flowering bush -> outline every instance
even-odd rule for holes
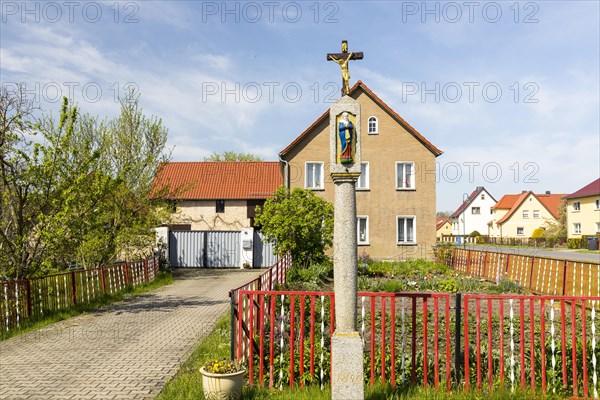
[[[226,359],[222,359],[218,360],[213,360],[209,361],[203,365],[204,370],[209,373],[218,374],[227,374],[241,371],[243,369],[242,365],[238,362],[232,360]]]

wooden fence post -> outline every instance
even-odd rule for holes
[[[130,279],[129,281],[130,276],[129,271],[129,266],[128,262],[126,262],[124,263],[125,269],[125,282],[126,286],[131,284]]]
[[[483,269],[483,274],[481,274],[481,269],[478,270],[478,277],[487,277],[487,274],[489,259],[490,252],[485,252],[484,262]]]
[[[72,304],[75,305],[77,301],[76,298],[76,282],[75,271],[71,272],[71,277],[72,295]]]
[[[107,293],[106,292],[105,282],[105,278],[104,267],[102,266],[99,267],[101,282],[101,286],[103,294]]]
[[[472,263],[471,259],[472,255],[472,250],[470,249],[469,248],[467,256],[466,269],[466,273],[469,274],[470,274],[470,271]]]
[[[30,283],[29,279],[25,279],[26,293],[27,318],[31,318],[32,314],[32,310],[31,293]]]
[[[146,283],[149,283],[149,278],[148,263],[148,259],[145,259],[144,262],[144,267],[145,279]]]
[[[530,270],[530,276],[529,289],[532,290],[533,280],[533,272],[535,260],[535,256],[532,256],[532,260]]]
[[[562,286],[562,295],[565,296],[566,296],[566,288],[567,274],[567,270],[568,264],[567,260],[564,260],[563,280]]]

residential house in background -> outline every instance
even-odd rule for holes
[[[173,211],[172,220],[179,230],[204,230],[231,231],[254,226],[254,218],[256,206],[262,206],[268,197],[272,196],[276,189],[283,184],[279,162],[169,162],[162,167],[155,180],[155,187],[169,186],[175,194],[171,200]]]
[[[351,89],[349,95],[361,104],[361,146],[362,156],[361,175],[356,186],[358,249],[359,255],[365,253],[372,257],[383,259],[404,259],[424,257],[432,257],[432,248],[436,240],[436,159],[442,152],[425,138],[385,103],[362,82],[358,81]],[[298,187],[312,190],[330,202],[334,201],[335,187],[329,175],[330,146],[329,113],[329,109],[280,153],[285,184],[292,189]]]
[[[492,208],[492,218],[488,224],[490,237],[514,238],[530,238],[534,230],[538,228],[545,228],[551,223],[556,223],[559,216],[559,210],[562,199],[566,194],[552,194],[548,191],[544,194],[535,194],[531,191],[524,191],[520,194],[512,194],[504,195]]]
[[[159,193],[163,189],[172,194],[166,196],[171,206],[172,216],[169,227],[158,228],[157,232],[162,241],[166,243],[171,265],[182,267],[263,267],[272,265],[276,260],[271,243],[263,242],[261,233],[253,228],[256,207],[263,205],[266,199],[274,194],[275,190],[283,183],[279,162],[171,162],[162,166],[154,182],[154,193]]]
[[[567,234],[568,238],[581,238],[582,235],[589,235],[600,234],[600,178],[571,194],[565,196],[567,203]]]
[[[457,236],[462,236],[469,235],[473,232],[476,231],[483,235],[487,234],[488,228],[487,223],[490,221],[492,214],[491,208],[496,204],[496,200],[484,187],[480,186],[475,189],[463,202],[450,217],[450,221],[452,225],[452,235]]]
[[[442,238],[442,236],[447,236],[451,235],[452,231],[452,225],[450,222],[449,218],[436,218],[436,237],[438,240]]]

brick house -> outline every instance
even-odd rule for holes
[[[361,80],[351,88],[349,95],[361,104],[361,146],[362,156],[361,175],[356,185],[358,253],[382,259],[431,258],[432,248],[436,241],[436,158],[443,153],[411,126],[365,85]],[[334,201],[334,185],[329,176],[329,110],[327,110],[309,127],[279,153],[285,183],[290,188],[300,187],[312,190],[330,202]]]

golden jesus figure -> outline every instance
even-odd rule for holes
[[[343,84],[345,89],[345,94],[349,93],[349,85],[350,75],[348,66],[348,62],[352,57],[353,53],[351,52],[350,52],[347,58],[339,57],[341,58],[337,59],[332,55],[329,55],[330,59],[334,61],[341,67],[342,73]]]
[[[327,61],[333,60],[341,67],[342,73],[342,96],[349,94],[349,84],[350,76],[348,62],[351,60],[359,60],[363,59],[363,52],[348,52],[348,44],[346,40],[342,40],[342,53],[327,53]]]

